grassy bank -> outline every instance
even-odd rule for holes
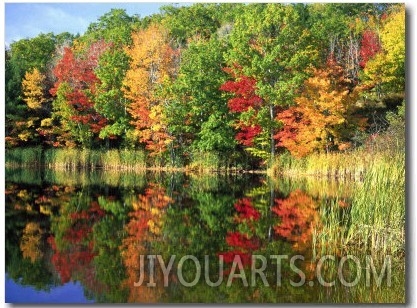
[[[327,254],[342,255],[359,253],[364,254],[369,254],[382,257],[388,255],[403,257],[405,250],[405,154],[398,154],[394,156],[379,155],[369,162],[365,170],[363,181],[354,183],[355,189],[349,203],[345,203],[342,197],[324,201],[320,208],[321,224],[314,230],[314,245],[315,253],[318,257]]]
[[[5,154],[6,167],[44,167],[53,169],[70,170],[91,170],[95,169],[116,170],[142,170],[146,168],[146,156],[144,151],[136,150],[97,150],[69,148],[55,149],[49,149],[43,150],[39,147],[31,147],[27,148],[20,148],[6,149]]]
[[[282,175],[289,176],[298,176],[302,177],[306,176],[323,177],[327,177],[337,179],[358,180],[362,180],[366,171],[370,164],[374,159],[374,154],[359,150],[354,152],[344,153],[313,154],[303,158],[294,158],[288,152],[277,157],[267,173],[273,177],[278,177]]]
[[[156,171],[180,171],[200,173],[223,172],[239,172],[245,169],[244,166],[236,164],[232,165],[229,157],[221,157],[217,154],[202,152],[194,153],[187,164],[184,162],[172,162],[167,159],[164,160],[157,157],[147,155],[145,151],[141,150],[118,150],[114,149],[110,150],[102,150],[67,148],[61,148],[43,149],[40,147],[29,147],[25,148],[18,148],[6,149],[5,155],[6,167],[13,168],[41,168],[61,170],[93,170],[97,169],[121,171],[141,171],[145,170]]]

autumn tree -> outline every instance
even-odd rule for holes
[[[45,101],[44,84],[45,78],[36,67],[32,72],[26,72],[24,79],[22,82],[22,86],[23,90],[24,100],[30,109],[40,109]]]
[[[243,75],[238,75],[231,69],[224,69],[232,75],[234,80],[230,80],[221,85],[220,90],[233,94],[233,97],[228,100],[228,107],[231,113],[234,113],[238,115],[235,120],[233,125],[237,132],[235,138],[249,152],[253,155],[259,157],[264,158],[268,157],[269,146],[267,141],[268,139],[268,133],[262,125],[259,116],[264,100],[256,94],[256,81],[254,78]]]
[[[237,63],[242,69],[242,75],[256,79],[256,94],[262,98],[263,102],[257,116],[259,122],[268,135],[269,155],[272,159],[275,154],[275,141],[274,136],[278,127],[275,119],[277,106],[282,106],[290,103],[306,75],[305,69],[317,56],[317,52],[311,47],[309,30],[305,28],[300,12],[292,5],[287,5],[275,4],[251,4],[247,6],[245,12],[237,17],[230,38],[230,47],[227,56],[230,68]]]
[[[84,146],[91,146],[94,137],[97,137],[100,131],[106,125],[106,119],[95,110],[93,98],[96,92],[96,88],[98,80],[94,70],[97,67],[100,56],[109,46],[101,40],[89,46],[86,50],[81,47],[79,52],[76,54],[77,48],[65,48],[63,56],[54,69],[54,73],[57,79],[53,87],[49,92],[56,97],[53,104],[54,110],[54,116],[58,118],[62,126],[62,131],[67,133],[74,141],[79,143]],[[62,143],[67,143],[71,140],[62,140]]]
[[[293,247],[296,251],[303,252],[311,246],[313,231],[314,228],[318,222],[317,204],[313,199],[301,190],[294,190],[285,199],[275,199],[275,205],[271,210],[280,217],[280,222],[274,227],[275,233],[279,236],[293,243]]]
[[[143,259],[143,256],[151,252],[150,249],[156,242],[160,241],[161,229],[163,225],[163,217],[166,207],[173,201],[166,194],[165,189],[159,185],[155,184],[149,184],[144,194],[139,195],[132,205],[133,209],[129,214],[129,222],[125,225],[125,229],[127,236],[123,239],[121,247],[121,253],[126,271],[126,278],[122,283],[129,291],[127,302],[158,302],[163,292],[162,288],[163,282],[161,271],[156,271],[155,275],[156,287],[151,289],[146,285],[149,280],[149,275],[147,269],[149,260]],[[144,279],[140,285],[135,285],[141,281],[140,275]]]
[[[359,63],[362,69],[366,67],[366,63],[378,53],[381,49],[381,47],[379,39],[378,34],[373,31],[369,29],[366,29],[362,35],[360,53],[361,62]]]
[[[147,29],[137,32],[132,35],[133,45],[127,48],[126,52],[130,59],[130,66],[123,81],[125,97],[131,101],[128,110],[133,119],[131,123],[134,125],[135,129],[132,133],[131,138],[143,143],[152,154],[157,155],[166,151],[173,139],[169,132],[167,125],[166,100],[162,98],[158,95],[165,80],[172,78],[175,72],[175,51],[170,47],[166,31],[160,25],[151,25]]]
[[[6,146],[13,146],[21,144],[39,141],[39,135],[36,130],[39,125],[39,119],[42,114],[41,110],[46,100],[44,90],[45,85],[44,83],[45,77],[41,74],[37,68],[32,71],[27,71],[22,82],[22,92],[23,100],[26,106],[22,105],[21,110],[26,110],[26,116],[20,115],[21,116],[9,114],[10,118],[14,120],[14,122],[6,138]]]
[[[367,92],[373,94],[377,99],[381,99],[390,95],[398,95],[397,104],[400,104],[404,96],[405,84],[405,8],[402,4],[393,7],[390,13],[385,17],[380,34],[381,46],[382,50],[374,55],[368,62],[364,70],[362,78],[365,86],[371,89]]]
[[[26,224],[23,233],[20,243],[20,248],[22,252],[24,258],[29,258],[31,261],[33,263],[39,259],[42,258],[43,254],[41,244],[42,246],[42,239],[43,231],[38,223],[30,222]]]
[[[233,217],[233,221],[235,225],[235,231],[231,232],[229,230],[225,236],[227,250],[217,253],[223,257],[226,264],[232,264],[232,266],[240,266],[239,271],[249,267],[252,261],[252,254],[263,247],[262,234],[258,231],[263,228],[259,226],[263,223],[262,218],[262,214],[259,210],[256,205],[257,200],[254,198],[257,193],[253,193],[256,188],[246,194],[253,196],[251,197],[244,197],[237,200],[234,204],[235,213]],[[226,275],[231,271],[228,267],[223,274]],[[240,259],[241,263],[236,263],[236,256]]]
[[[47,90],[50,84],[49,72],[56,48],[65,41],[73,39],[67,32],[57,35],[50,33],[48,34],[41,34],[35,38],[27,39],[23,39],[13,43],[6,49],[5,66],[5,126],[6,146],[12,146],[36,144],[40,145],[40,138],[36,131],[39,127],[39,120],[45,117],[49,117],[50,107],[44,103],[42,110],[31,109],[25,101],[31,97],[31,103],[40,98],[39,78],[43,78],[42,83],[43,90]],[[31,85],[32,90],[26,89],[26,93],[23,93],[23,81],[26,80],[26,86]],[[33,75],[35,68],[43,77]],[[30,90],[31,91],[38,91],[38,95],[33,92],[29,94]],[[43,98],[49,99],[47,92]]]
[[[278,146],[286,148],[295,156],[300,157],[305,156],[315,151],[322,152],[332,150],[336,148],[343,150],[350,147],[349,139],[350,135],[357,129],[362,128],[366,119],[361,119],[359,115],[352,116],[355,110],[355,103],[357,95],[349,91],[349,81],[345,81],[344,76],[343,69],[339,66],[330,63],[326,69],[313,69],[313,76],[304,82],[304,90],[300,96],[295,99],[295,105],[283,110],[278,113],[277,118],[283,124],[282,128],[275,136],[278,142]]]

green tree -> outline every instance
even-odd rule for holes
[[[90,24],[86,32],[83,36],[83,40],[97,41],[98,40],[104,40],[107,42],[111,42],[116,45],[126,45],[131,43],[131,35],[132,29],[135,24],[139,22],[137,15],[132,17],[127,14],[125,10],[121,9],[111,9],[111,11],[98,18],[98,21]]]
[[[172,133],[175,137],[174,147],[180,154],[188,151],[201,152],[211,152],[221,156],[231,152],[235,146],[232,129],[229,124],[233,116],[228,112],[226,99],[219,90],[220,86],[226,78],[226,74],[221,69],[225,64],[223,56],[225,49],[225,44],[214,37],[208,40],[197,39],[190,43],[187,49],[181,53],[181,65],[176,79],[169,84],[165,95],[171,100],[167,110],[169,117],[169,125]]]
[[[207,39],[219,28],[220,24],[219,20],[215,18],[216,14],[216,4],[208,4],[199,3],[189,6],[176,7],[171,5],[161,7],[161,12],[163,17],[162,24],[166,27],[178,46],[184,46],[192,38],[196,36]]]
[[[130,117],[127,111],[128,102],[124,95],[122,88],[124,78],[129,65],[128,57],[123,50],[113,45],[100,56],[99,64],[95,71],[97,76],[100,81],[97,86],[97,90],[94,99],[94,105],[96,110],[107,119],[107,125],[102,128],[99,134],[99,137],[108,141],[110,140],[119,139],[119,143],[115,145],[120,145],[120,139],[125,136],[126,132],[130,127]],[[106,145],[109,146],[109,141]]]
[[[252,4],[247,6],[245,12],[236,19],[230,38],[230,46],[227,58],[230,67],[237,63],[241,68],[243,75],[254,78],[257,82],[256,87],[256,92],[263,100],[263,106],[257,114],[258,122],[268,134],[269,144],[269,157],[273,157],[275,153],[275,142],[273,137],[277,128],[277,124],[275,120],[277,106],[289,105],[307,75],[305,70],[317,57],[317,52],[311,44],[311,34],[303,23],[303,17],[293,5],[273,4]]]

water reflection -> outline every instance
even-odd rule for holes
[[[318,183],[320,189],[309,183],[284,180],[271,183],[265,176],[249,175],[198,175],[154,173],[77,173],[71,174],[46,170],[36,173],[25,170],[6,171],[6,271],[9,278],[22,287],[21,291],[26,293],[24,285],[46,293],[69,283],[81,284],[86,298],[99,302],[211,302],[316,302],[333,300],[322,296],[328,291],[324,288],[313,289],[309,285],[294,287],[290,282],[299,281],[300,277],[287,261],[280,264],[282,270],[278,271],[276,255],[302,255],[305,260],[295,263],[308,280],[313,279],[314,273],[314,233],[321,229],[320,208],[335,198],[333,188],[329,184],[327,196],[325,183]],[[190,255],[201,261],[202,271],[207,271],[211,282],[222,281],[215,287],[209,287],[204,275],[191,287],[184,287],[184,281],[191,282],[196,276],[197,266],[189,260],[181,265],[181,274],[177,271],[180,258]],[[252,259],[260,255],[268,259],[264,269],[265,281],[260,276],[251,281]],[[338,184],[337,201],[343,211],[349,208],[349,195],[353,185]],[[158,254],[167,266],[171,256],[175,255],[170,274],[166,276],[158,265],[152,273],[148,268],[152,263],[159,265],[160,260],[146,257]],[[6,297],[9,302],[18,302],[11,289],[6,286]],[[46,298],[34,296],[32,302],[44,302]],[[230,281],[230,274],[236,274]],[[72,300],[69,294],[67,302]]]

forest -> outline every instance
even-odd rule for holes
[[[78,286],[84,293],[84,300],[106,303],[140,302],[145,303],[404,303],[406,299],[406,176],[405,29],[406,10],[404,4],[384,3],[302,3],[292,4],[270,3],[197,3],[188,5],[164,5],[157,14],[149,16],[131,15],[116,7],[93,22],[83,34],[47,33],[13,42],[5,48],[5,235],[6,302],[20,301],[31,286],[37,292],[44,291],[49,299],[57,291],[60,301],[74,302],[73,291],[65,295],[64,290]],[[266,271],[271,288],[258,279],[255,286],[227,285],[225,280],[214,289],[202,279],[192,288],[181,286],[176,273],[170,275],[169,286],[136,287],[142,256],[160,254],[167,260],[172,256],[196,255],[201,260],[223,256],[226,272],[236,267],[235,256],[241,257],[242,273],[252,270],[250,262],[253,255],[300,255],[306,257],[300,265],[306,284],[294,286],[292,266],[284,263],[281,273],[277,268],[278,263],[268,264]],[[326,283],[345,273],[348,284],[322,285],[314,278],[318,268],[323,270]],[[342,269],[334,262],[320,263],[323,256],[332,261],[355,255]],[[211,281],[223,277],[215,263],[210,263]],[[193,280],[195,268],[189,263],[183,270],[188,282]],[[374,275],[369,285],[366,263],[370,256]],[[156,281],[166,283],[161,273],[156,272]],[[273,285],[282,277],[283,285]],[[46,300],[39,296],[32,301]]]
[[[6,162],[19,164],[31,162],[30,155],[37,164],[56,163],[60,156],[74,156],[74,166],[87,163],[94,167],[103,167],[106,154],[109,164],[142,164],[146,166],[210,166],[217,168],[265,169],[275,163],[282,167],[285,162],[315,157],[387,151],[405,152],[405,6],[400,4],[278,4],[197,3],[189,6],[165,5],[153,16],[128,15],[125,10],[114,8],[90,25],[84,34],[49,33],[11,43],[5,50],[5,110]]]

